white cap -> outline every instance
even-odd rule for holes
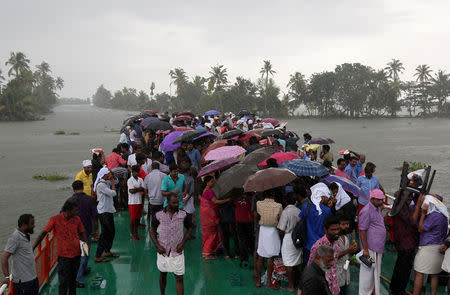
[[[90,160],[84,160],[83,163],[83,167],[93,166],[92,165],[92,161]]]
[[[414,175],[418,175],[416,176],[422,177],[424,172],[425,172],[425,169],[421,169],[408,173],[407,177],[410,181],[412,179]]]

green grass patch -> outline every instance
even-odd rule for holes
[[[33,175],[33,179],[39,180],[54,181],[58,181],[65,180],[69,179],[69,177],[64,175],[61,175],[57,173],[49,173],[47,174],[37,174]]]
[[[66,132],[62,130],[57,130],[59,131],[55,131],[54,134],[55,135],[66,135]]]
[[[409,166],[408,171],[410,172],[418,170],[427,168],[429,166],[425,163],[419,162],[408,162]],[[403,166],[399,166],[394,169],[401,171],[403,168]]]
[[[108,129],[106,128],[105,127],[104,132],[109,133],[119,133],[120,131],[120,129],[116,129],[112,128]]]
[[[6,158],[5,157],[5,156],[1,154],[0,155],[0,159]],[[450,158],[450,157],[449,156],[449,158]]]
[[[362,125],[362,128],[366,128],[368,127],[364,125],[363,127]]]
[[[68,135],[80,135],[80,133],[78,132],[72,132],[68,133]]]

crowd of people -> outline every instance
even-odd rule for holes
[[[19,216],[18,227],[8,241],[2,259],[2,269],[8,284],[11,273],[16,294],[38,294],[39,286],[35,269],[34,250],[51,231],[55,236],[58,260],[59,294],[76,294],[76,289],[85,287],[85,276],[90,272],[89,261],[91,243],[98,243],[94,258],[94,263],[107,263],[120,255],[112,252],[115,235],[115,212],[128,209],[130,221],[130,242],[140,242],[139,230],[147,227],[142,218],[146,212],[150,237],[156,248],[157,264],[161,294],[165,293],[168,272],[174,274],[177,294],[184,294],[183,277],[185,270],[184,246],[191,239],[202,238],[202,259],[215,260],[220,254],[226,259],[239,259],[241,268],[253,266],[254,285],[279,290],[283,279],[287,291],[305,295],[315,294],[346,294],[351,282],[349,264],[360,264],[358,294],[380,294],[380,279],[383,255],[387,239],[392,242],[398,254],[389,289],[394,294],[405,294],[409,280],[414,276],[414,295],[422,294],[429,275],[432,294],[436,294],[439,273],[450,270],[450,258],[443,260],[450,243],[448,237],[448,212],[440,196],[399,190],[395,196],[401,199],[399,213],[392,216],[393,226],[386,230],[386,199],[384,190],[375,174],[376,164],[366,161],[366,156],[351,150],[344,151],[333,168],[335,158],[329,144],[315,145],[310,143],[312,136],[307,133],[303,134],[303,143],[299,146],[300,136],[275,120],[262,120],[250,113],[235,116],[231,114],[198,116],[186,112],[185,116],[160,117],[158,121],[168,121],[175,130],[204,130],[202,136],[182,141],[171,150],[163,148],[163,140],[172,130],[145,128],[139,119],[128,121],[121,133],[118,143],[107,156],[102,149],[92,149],[92,159],[83,161],[83,167],[72,184],[73,194],[63,205],[60,213],[51,218],[32,246],[29,240],[34,228],[34,217],[30,213]],[[215,139],[223,140],[223,146],[241,146],[244,152],[237,158],[244,159],[261,148],[272,146],[277,153],[291,153],[293,158],[317,162],[342,181],[324,182],[322,177],[303,175],[284,185],[257,192],[240,189],[224,195],[218,194],[215,185],[226,167],[197,177],[209,162],[204,159],[215,143]],[[422,184],[421,170],[408,175],[410,187],[419,188]],[[278,169],[280,162],[269,156],[265,168]],[[343,188],[346,181],[359,188],[360,193],[356,195]],[[192,233],[200,219],[202,237],[197,237]],[[12,268],[10,273],[8,262],[12,256]],[[195,218],[196,211],[200,214],[199,219]]]

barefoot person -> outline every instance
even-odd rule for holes
[[[132,176],[128,179],[127,183],[128,191],[128,203],[130,218],[130,223],[131,241],[137,241],[141,239],[138,235],[138,226],[142,213],[142,192],[144,192],[144,184],[142,179],[138,176],[141,169],[139,165],[135,165],[131,167],[132,172]]]
[[[150,233],[151,238],[157,249],[157,266],[160,272],[160,277],[159,281],[161,294],[164,295],[167,281],[167,272],[174,273],[176,284],[176,289],[177,295],[184,295],[183,276],[185,272],[184,246],[192,231],[192,223],[184,210],[179,209],[179,198],[174,192],[167,195],[167,206],[162,210],[156,213],[152,218]],[[183,234],[183,226],[188,230]]]

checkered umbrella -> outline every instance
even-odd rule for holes
[[[298,176],[316,176],[321,177],[326,175],[330,173],[329,172],[327,168],[319,163],[312,161],[300,159],[292,159],[294,160],[287,161],[279,164],[280,167],[284,167],[295,173]]]

